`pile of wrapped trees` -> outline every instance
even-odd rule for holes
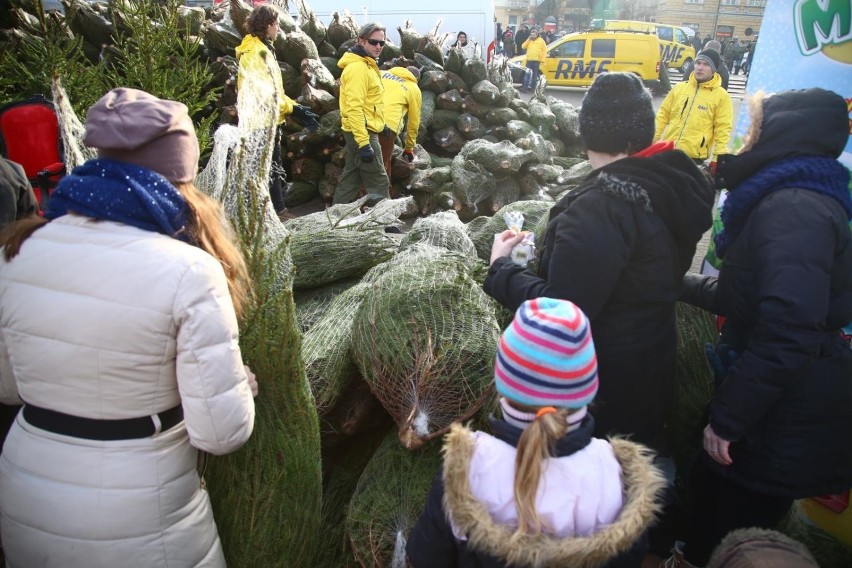
[[[525,227],[542,239],[554,199],[577,185],[591,169],[579,155],[577,110],[538,91],[529,103],[519,99],[504,66],[464,59],[454,49],[444,56],[437,30],[423,36],[407,25],[399,29],[400,44],[386,44],[381,66],[416,65],[422,70],[423,114],[413,164],[395,158],[391,178],[404,198],[383,201],[366,211],[362,201],[279,223],[277,218],[264,218],[267,236],[287,248],[256,249],[249,257],[258,287],[278,291],[256,307],[253,327],[244,329],[245,353],[263,379],[256,434],[246,450],[213,462],[206,475],[220,520],[219,527],[231,566],[404,566],[404,543],[425,501],[429,486],[440,467],[440,438],[452,422],[473,420],[478,428],[488,429],[486,417],[495,411],[493,368],[499,332],[511,316],[486,296],[481,288],[494,235],[506,229],[505,212],[522,212]],[[319,197],[330,202],[342,167],[337,59],[354,43],[357,24],[346,14],[325,25],[300,1],[300,26],[283,10],[275,49],[288,94],[321,115],[321,129],[312,133],[289,122],[285,146],[292,186],[288,194],[291,205]],[[250,6],[238,0],[207,10],[180,7],[186,31],[201,41],[216,84],[222,87],[216,108],[222,141],[237,119],[234,50],[243,37]],[[68,13],[69,32],[81,38],[83,49],[97,59],[111,39],[127,0],[114,0],[109,4],[76,4]],[[681,369],[699,386],[707,384],[701,348],[706,335],[694,335]],[[199,187],[222,185],[235,153],[213,151],[207,175],[199,177]],[[404,216],[421,215],[401,240],[383,231]],[[266,187],[266,178],[232,182],[233,187]],[[708,328],[704,317],[683,323],[685,330]],[[247,251],[257,239],[237,225]],[[279,325],[291,321],[294,308],[299,330]],[[243,168],[246,175],[262,168]]]
[[[397,65],[418,67],[421,71],[422,111],[414,163],[402,159],[400,146],[389,173],[398,195],[413,195],[420,215],[440,210],[455,210],[465,222],[478,215],[490,215],[504,205],[521,199],[552,200],[578,183],[587,172],[578,133],[577,109],[540,91],[528,102],[521,99],[514,88],[504,60],[500,58],[488,65],[479,58],[465,59],[457,49],[441,50],[445,37],[436,28],[421,36],[407,21],[394,31],[392,27],[378,63],[383,70]],[[339,106],[339,58],[354,45],[359,24],[347,13],[335,14],[331,22],[321,22],[304,0],[297,0],[298,25],[286,8],[279,9],[280,32],[273,44],[287,95],[321,115],[321,128],[312,133],[288,119],[282,151],[290,185],[285,199],[290,208],[318,198],[330,204],[343,167],[342,139]],[[237,123],[236,82],[238,64],[234,52],[247,32],[246,26],[252,7],[243,0],[226,0],[210,9],[179,7],[176,29],[201,47],[191,52],[205,64],[211,75],[209,89],[218,94],[214,103],[203,112],[214,115],[216,123]],[[119,36],[132,38],[127,15],[138,9],[131,0],[90,3],[65,0],[67,34],[79,39],[82,51],[94,65],[120,65],[122,53],[111,47]],[[20,8],[15,8],[22,34],[33,17]]]
[[[415,197],[420,215],[443,209],[454,209],[465,220],[480,214],[491,214],[507,203],[521,199],[554,199],[562,192],[575,186],[588,170],[580,157],[577,112],[571,105],[539,93],[529,104],[519,98],[504,63],[487,66],[481,59],[464,59],[459,51],[451,49],[445,57],[440,47],[443,40],[436,29],[422,36],[408,23],[398,28],[400,43],[390,40],[381,53],[380,68],[413,65],[421,69],[420,88],[424,96],[414,164],[403,161],[399,147],[389,175],[398,193]],[[292,184],[287,196],[288,206],[296,206],[318,197],[330,203],[343,166],[342,141],[338,103],[340,70],[336,60],[355,44],[357,25],[350,15],[336,15],[327,26],[318,20],[305,2],[298,0],[300,26],[286,12],[281,11],[279,36],[274,43],[287,94],[322,116],[320,131],[311,133],[291,123],[285,151]],[[221,101],[223,120],[235,120],[233,80],[238,65],[231,54],[245,32],[244,25],[251,8],[240,0],[231,0],[227,11],[219,7],[201,29],[208,54],[219,77],[227,77]]]
[[[338,545],[324,551],[323,565],[342,566],[354,561],[363,566],[391,566],[401,556],[409,532],[423,506],[430,485],[439,468],[440,439],[453,422],[473,419],[483,424],[496,405],[492,371],[504,313],[481,289],[487,266],[479,253],[486,232],[504,230],[493,216],[465,225],[452,210],[418,219],[402,238],[386,235],[384,227],[400,224],[399,218],[416,205],[411,197],[381,201],[376,207],[362,214],[363,199],[351,205],[335,205],[321,212],[284,222],[291,237],[297,317],[303,333],[302,358],[322,427],[324,477],[323,518],[327,536]],[[548,212],[551,202],[523,201],[506,207],[526,212],[534,225]],[[320,255],[326,255],[322,270],[315,266]]]

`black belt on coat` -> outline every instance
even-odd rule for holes
[[[25,403],[23,410],[23,418],[33,426],[57,434],[90,440],[109,441],[144,438],[169,430],[183,421],[183,412],[181,404],[154,415],[128,419],[94,419],[75,416]]]

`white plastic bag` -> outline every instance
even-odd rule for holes
[[[514,246],[510,255],[511,260],[516,264],[525,268],[535,257],[535,233],[521,230],[525,221],[522,212],[504,212],[504,219],[508,227],[516,234],[523,233],[524,237],[520,243]]]

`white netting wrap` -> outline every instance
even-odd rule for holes
[[[359,282],[361,278],[350,278],[336,281],[328,285],[309,290],[294,293],[294,299],[299,326],[303,334],[312,328],[325,314],[331,302],[339,295]]]
[[[379,229],[389,226],[400,226],[399,217],[405,213],[413,211],[415,206],[413,197],[405,197],[397,199],[385,199],[377,203],[375,207],[362,212],[362,208],[369,198],[365,196],[356,201],[349,204],[340,204],[331,206],[323,211],[292,219],[285,222],[285,226],[293,232],[340,228],[346,228],[354,230]]]
[[[451,166],[452,179],[457,195],[462,199],[463,203],[469,206],[474,206],[493,195],[496,185],[495,177],[483,166],[475,161],[466,159],[463,154],[459,153],[453,159]],[[475,140],[468,143],[465,147],[481,142],[488,143],[483,140]]]
[[[410,230],[403,238],[399,245],[399,250],[403,251],[418,243],[423,243],[468,255],[472,257],[476,256],[476,248],[467,233],[465,225],[459,220],[458,215],[455,211],[448,211],[433,214],[427,217],[418,219]]]
[[[529,150],[532,154],[532,160],[547,164],[551,163],[551,158],[553,154],[553,145],[538,133],[530,132],[516,142],[518,147],[524,150]]]
[[[475,161],[483,166],[490,172],[501,175],[517,173],[522,165],[536,158],[533,152],[519,147],[509,141],[503,141],[496,143],[492,143],[485,140],[475,140],[465,146],[461,153],[466,159]]]
[[[302,357],[317,409],[320,415],[326,414],[334,405],[348,383],[358,372],[352,353],[352,324],[356,313],[369,289],[369,284],[360,283],[342,292],[330,301],[324,314],[305,334],[302,345]]]
[[[295,274],[293,285],[295,289],[315,288],[345,278],[362,275],[372,267],[390,258],[397,251],[398,243],[395,239],[380,229],[352,230],[344,228],[307,231],[297,231],[293,233],[290,244]]]
[[[97,151],[84,145],[83,140],[85,133],[85,128],[78,118],[58,77],[54,77],[52,84],[52,96],[58,123],[65,156],[64,162],[67,170],[69,172],[86,161],[97,157]]]
[[[269,182],[278,113],[278,88],[269,77],[259,78],[251,74],[243,74],[241,78],[237,107],[240,119],[238,128],[227,125],[221,126],[214,135],[214,146],[211,158],[206,168],[197,176],[196,185],[202,191],[222,202],[226,212],[241,236],[263,234],[263,249],[270,252],[285,245],[290,233],[279,220],[272,206],[269,195]],[[278,267],[281,285],[289,287],[292,276],[292,263],[288,252]],[[261,233],[253,225],[255,219],[262,219],[264,229]],[[268,65],[276,65],[275,58],[268,58]]]
[[[468,418],[477,410],[492,388],[494,359],[500,331],[496,321],[494,305],[472,276],[481,264],[470,257],[426,245],[417,245],[400,253],[390,262],[383,265],[355,317],[352,339],[353,353],[360,369],[373,392],[400,427],[400,439],[406,447],[414,448],[446,431],[452,422]]]
[[[406,563],[392,564],[395,557],[405,558],[400,552],[404,549],[407,537],[422,512],[432,482],[441,465],[440,443],[430,444],[421,451],[410,452],[401,447],[392,432],[384,440],[363,471],[349,505],[346,521],[346,530],[354,555],[361,566],[406,567]]]

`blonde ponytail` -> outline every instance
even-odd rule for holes
[[[238,247],[233,229],[227,220],[221,204],[199,191],[192,182],[175,184],[188,205],[187,228],[189,235],[198,247],[212,255],[222,266],[227,279],[231,298],[237,317],[241,317],[250,295],[250,280],[244,258]]]
[[[555,442],[566,435],[568,428],[567,418],[571,411],[563,408],[539,415],[522,433],[517,448],[515,464],[514,496],[518,517],[518,528],[514,536],[516,538],[526,535],[536,535],[542,531],[542,522],[535,508],[536,496],[542,472],[542,463],[550,456]]]

